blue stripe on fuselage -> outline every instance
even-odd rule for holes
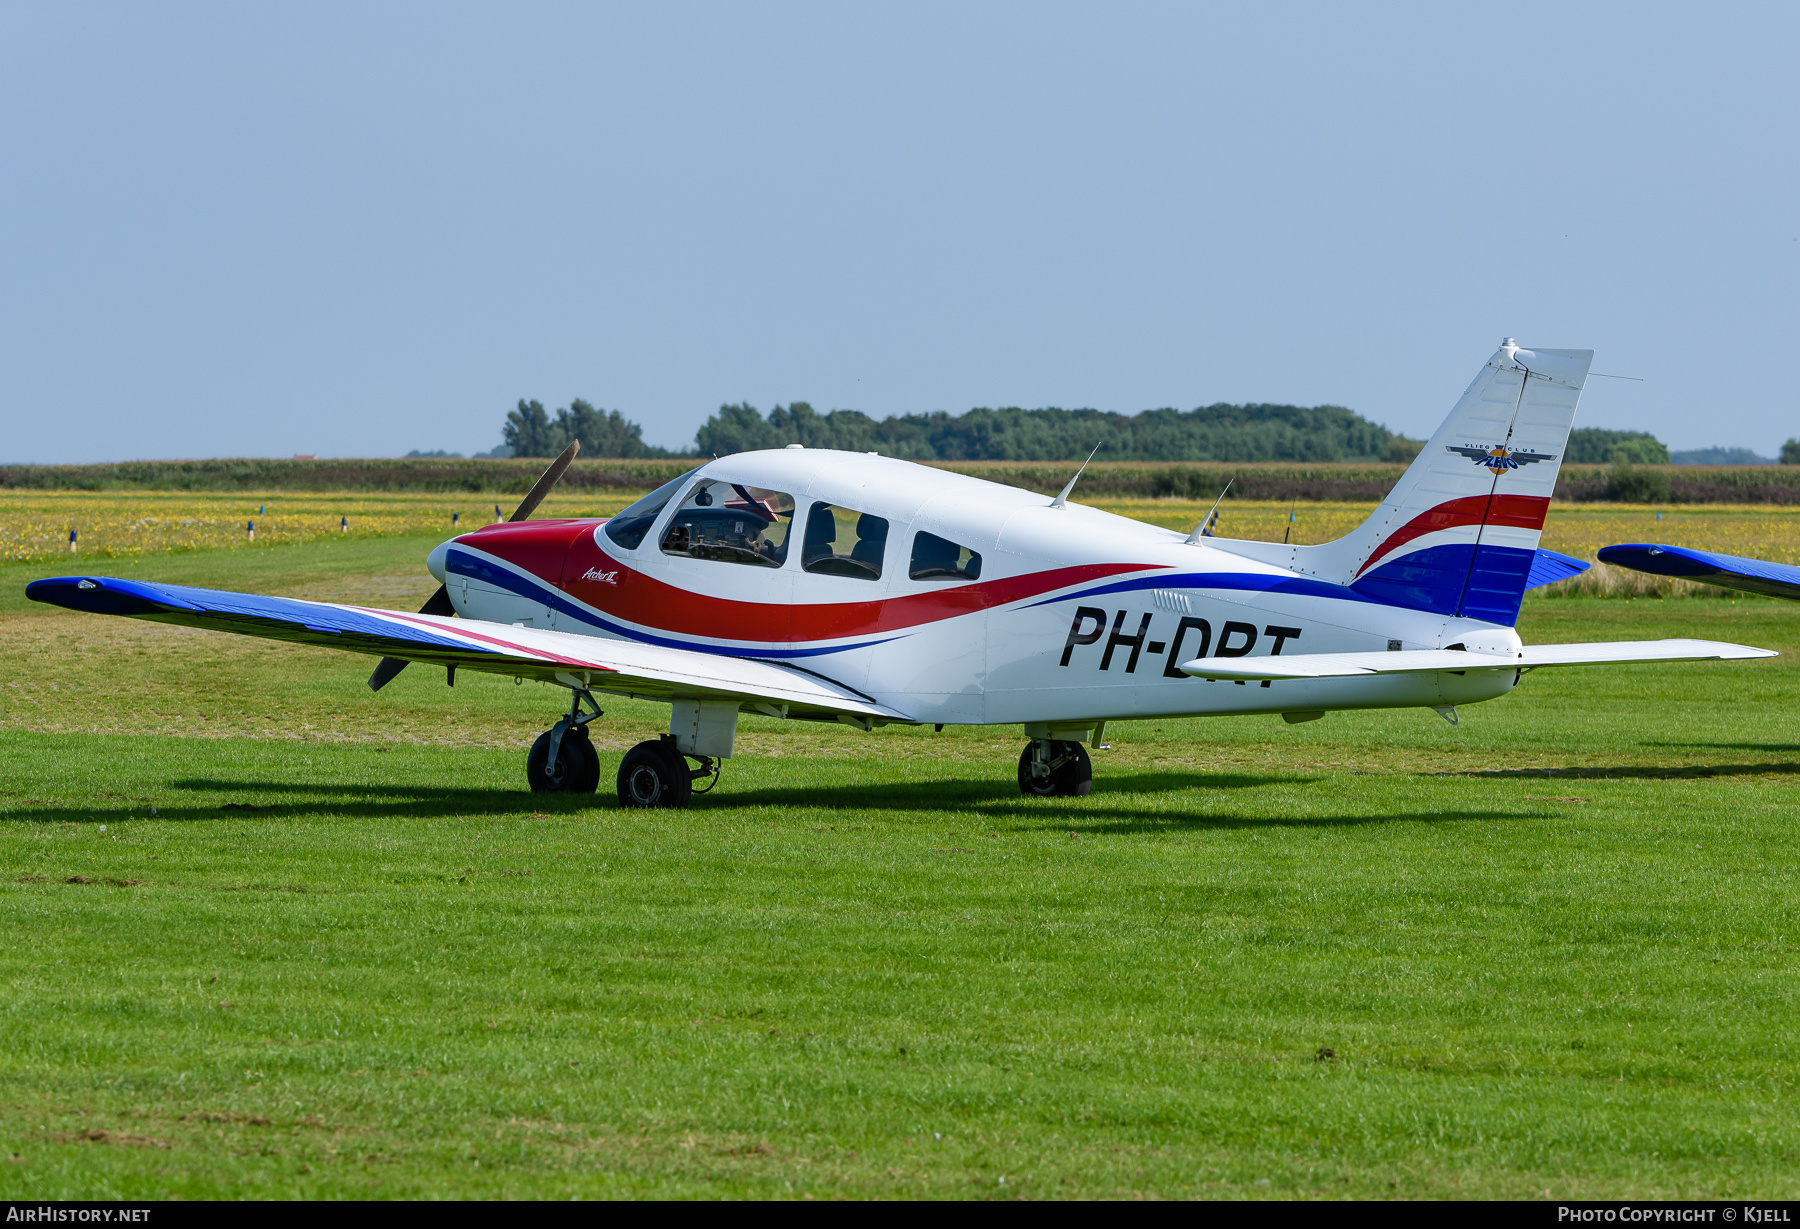
[[[1535,551],[1483,544],[1474,570],[1468,566],[1473,543],[1424,548],[1387,563],[1346,586],[1304,577],[1256,573],[1161,573],[1099,585],[1035,602],[1036,606],[1149,589],[1223,590],[1314,597],[1396,607],[1455,617],[1460,600],[1461,616],[1510,626],[1515,623]]]
[[[1164,572],[1093,587],[1032,603],[1037,606],[1116,593],[1152,589],[1221,590],[1276,593],[1312,597],[1322,597],[1362,603],[1385,604],[1379,598],[1359,593],[1347,587],[1302,577],[1253,573],[1170,573]]]

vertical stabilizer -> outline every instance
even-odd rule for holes
[[[1456,617],[1474,618],[1509,626],[1515,623],[1592,355],[1590,350],[1524,350],[1508,338],[1486,365],[1374,515],[1354,532],[1332,543],[1294,548],[1291,566],[1388,604]]]

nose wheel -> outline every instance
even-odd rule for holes
[[[640,743],[627,752],[621,763],[617,778],[618,800],[623,808],[682,808],[688,806],[694,793],[709,792],[717,782],[719,774],[718,761],[707,757],[695,757],[702,767],[690,770],[685,755],[678,750],[673,736],[666,735],[658,739]],[[705,789],[694,790],[694,781],[709,777]]]
[[[597,791],[600,775],[599,759],[586,728],[587,723],[603,714],[590,693],[576,690],[572,697],[570,713],[550,730],[538,736],[528,754],[526,767],[529,787],[534,792],[557,793],[593,793]],[[591,712],[582,712],[583,700],[591,708]]]
[[[1079,742],[1059,740],[1036,739],[1026,746],[1019,759],[1018,780],[1021,792],[1029,796],[1087,796],[1091,789],[1091,762],[1085,749]]]

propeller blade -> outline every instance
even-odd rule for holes
[[[372,691],[379,691],[411,663],[403,659],[383,657],[367,682]],[[420,609],[419,613],[437,616],[453,616],[456,612],[449,595],[447,585],[441,585]]]
[[[456,614],[455,608],[450,598],[447,585],[441,585],[420,609],[418,613],[428,615],[450,617]]]
[[[406,660],[388,657],[383,657],[367,682],[371,691],[379,691],[411,663]]]
[[[580,445],[578,440],[571,442],[568,446],[544,472],[530,490],[509,519],[510,523],[528,519],[542,501],[561,478],[578,453]]]

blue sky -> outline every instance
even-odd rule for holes
[[[411,448],[486,449],[514,400],[583,397],[643,422],[649,441],[678,447],[722,401],[808,402],[876,415],[1006,404],[1136,410],[1242,400],[1344,404],[1415,436],[1432,429],[1503,334],[1529,345],[1595,348],[1596,369],[1645,379],[1591,381],[1579,422],[1653,430],[1673,446],[1744,445],[1768,454],[1800,429],[1790,363],[1800,328],[1796,6],[1394,6],[927,4],[888,5],[7,5],[0,8],[0,461],[67,461],[210,455],[395,455]]]

